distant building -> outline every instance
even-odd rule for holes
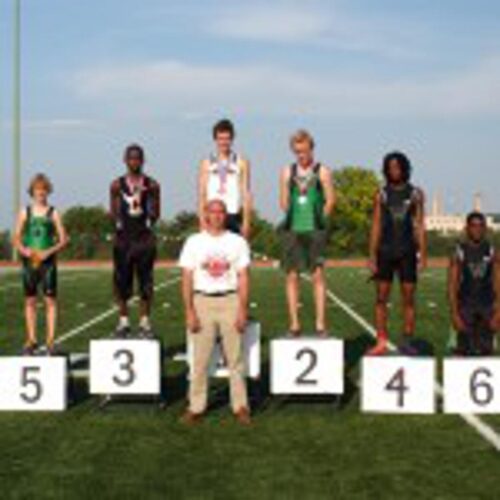
[[[446,235],[462,232],[466,222],[466,214],[449,214],[445,213],[443,199],[440,194],[436,194],[433,198],[430,213],[426,215],[426,229],[429,231],[434,231]],[[500,231],[500,224],[493,215],[486,215],[488,226],[492,231]],[[473,210],[478,211],[482,211],[482,201],[480,193],[474,194]]]

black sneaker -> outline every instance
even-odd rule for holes
[[[417,347],[414,342],[414,336],[406,334],[401,334],[398,344],[398,349],[399,353],[405,356],[419,356],[419,351]]]
[[[25,344],[22,351],[22,355],[25,356],[34,356],[38,348],[38,344],[36,342],[34,343],[29,343]]]
[[[116,339],[125,339],[131,335],[131,329],[129,325],[126,326],[118,325],[113,333],[112,332],[112,337]]]
[[[151,326],[146,327],[144,326],[139,326],[139,327],[137,332],[138,338],[143,339],[151,340],[155,338],[155,335],[151,327]]]
[[[45,352],[46,356],[57,356],[59,353],[54,343],[50,344],[46,344],[45,347]]]

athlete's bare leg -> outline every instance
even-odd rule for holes
[[[388,343],[388,331],[387,327],[388,319],[388,301],[391,293],[392,283],[384,281],[377,281],[376,286],[375,320],[377,335],[377,343],[369,352],[370,355],[378,355],[387,353]]]
[[[37,297],[27,297],[25,301],[25,309],[26,331],[27,336],[26,339],[26,345],[34,345],[36,342],[36,335],[37,313]]]
[[[392,286],[392,282],[379,281],[376,285],[376,292],[375,315],[375,323],[377,332],[383,333],[387,333],[388,329],[388,302],[390,297]]]
[[[316,331],[324,333],[326,332],[326,294],[325,275],[323,267],[317,267],[313,274],[313,285],[315,302],[316,318]]]
[[[289,316],[289,328],[291,332],[300,332],[299,310],[298,312],[299,304],[300,293],[299,286],[299,273],[296,271],[288,271],[286,279],[286,290],[288,306]]]
[[[413,335],[415,328],[415,319],[416,315],[415,308],[415,284],[411,283],[401,283],[401,291],[403,314],[404,323],[403,330],[404,335]]]
[[[53,346],[55,338],[55,334],[57,318],[57,302],[55,298],[51,297],[45,297],[46,313],[46,329],[47,327],[46,342],[47,346]]]

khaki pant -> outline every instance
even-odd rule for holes
[[[189,333],[193,348],[193,358],[189,391],[189,408],[194,413],[203,413],[207,406],[208,378],[208,368],[218,333],[221,337],[224,355],[228,366],[230,381],[231,406],[234,413],[248,406],[246,384],[244,372],[243,347],[242,335],[235,327],[238,310],[238,298],[236,294],[223,297],[208,297],[201,295],[194,295],[194,306],[202,328],[198,333]]]

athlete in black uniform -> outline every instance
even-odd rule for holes
[[[415,312],[414,299],[418,268],[423,269],[426,264],[426,243],[424,223],[424,193],[410,183],[411,171],[410,161],[402,152],[389,153],[384,159],[383,170],[386,184],[375,194],[373,220],[370,243],[370,259],[369,266],[376,282],[376,295],[375,316],[377,332],[377,344],[369,353],[373,355],[384,354],[387,350],[388,337],[387,324],[387,304],[390,296],[394,275],[397,274],[400,279],[404,320],[404,328],[399,347],[403,353],[412,354],[410,340],[415,328]]]
[[[153,274],[156,255],[156,238],[153,228],[160,215],[160,186],[154,179],[143,174],[144,152],[141,146],[134,144],[126,148],[123,158],[128,170],[127,174],[117,179],[110,186],[110,208],[115,227],[113,255],[114,259],[114,289],[119,308],[120,318],[115,334],[119,337],[126,337],[130,332],[130,325],[128,315],[128,302],[133,293],[134,275],[139,283],[140,313],[139,336],[152,336],[152,331],[149,317],[153,293]]]
[[[456,353],[460,355],[491,355],[494,347],[494,332],[500,330],[500,255],[486,238],[487,225],[484,215],[479,212],[473,212],[467,216],[466,238],[458,244],[450,260],[448,284],[448,290],[452,323],[457,333],[456,346]]]

